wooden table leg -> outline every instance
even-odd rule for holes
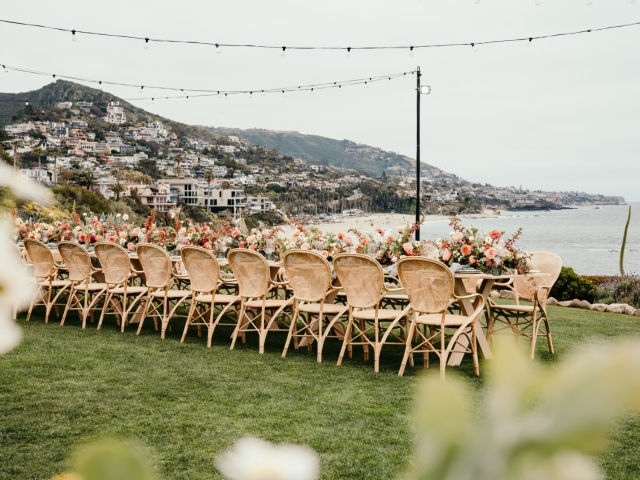
[[[475,323],[475,329],[479,351],[479,355],[483,358],[489,359],[493,358],[489,345],[479,321]],[[460,364],[465,353],[462,350],[468,346],[468,338],[462,335],[458,340],[460,344],[455,347],[449,358],[448,366],[456,366]],[[494,283],[493,279],[483,279],[479,290],[477,293],[481,294],[486,303]],[[458,302],[463,314],[468,315],[472,313],[475,309],[477,300],[473,303],[468,299],[463,299]],[[476,292],[467,292],[462,279],[455,279],[455,293],[459,296],[463,296],[471,294]]]

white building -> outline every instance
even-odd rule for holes
[[[269,198],[260,196],[254,197],[247,197],[246,202],[246,207],[253,213],[257,213],[274,210],[276,209],[276,206]]]
[[[107,108],[107,116],[105,120],[109,123],[116,124],[121,124],[126,123],[126,114],[124,110],[124,107],[120,106],[119,102],[111,102]]]
[[[57,105],[58,108],[63,109],[70,109],[72,106],[72,102],[58,102]]]

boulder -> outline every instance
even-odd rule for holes
[[[579,303],[578,308],[589,310],[591,306],[590,302],[589,302],[585,300],[581,300]]]
[[[549,306],[554,306],[558,304],[557,300],[555,298],[551,297],[549,298],[548,298],[546,303],[548,307]]]
[[[492,290],[490,293],[490,296],[493,298],[500,298],[500,292],[496,290]]]
[[[569,307],[572,302],[573,301],[560,301],[562,302],[557,302],[557,306],[565,307]]]
[[[505,289],[500,291],[500,298],[505,299],[515,300],[516,296],[515,295],[511,290]]]
[[[636,309],[627,304],[612,304],[607,306],[607,312],[623,314],[634,315],[636,311]]]
[[[569,307],[574,308],[581,308],[580,305],[580,300],[576,299],[570,301]]]
[[[605,312],[607,309],[608,305],[606,304],[592,304],[590,307],[591,310],[601,312]]]

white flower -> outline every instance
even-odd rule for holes
[[[116,213],[116,218],[122,217],[121,216],[121,215],[119,212],[117,215]]]
[[[475,241],[475,237],[474,236],[470,236],[469,238],[469,242],[470,240],[471,242]]]
[[[5,186],[9,188],[13,194],[19,197],[29,199],[41,204],[48,204],[51,198],[51,194],[49,190],[43,187],[36,182],[31,180],[23,180],[19,173],[14,172],[14,169],[4,162],[0,162],[0,186]]]
[[[319,459],[317,453],[308,447],[292,445],[274,445],[268,442],[252,437],[247,437],[240,440],[228,450],[222,453],[216,460],[216,464],[221,473],[230,480],[316,480],[319,476]]]
[[[122,217],[123,220],[127,221],[129,218],[128,214],[124,214]]]
[[[22,262],[16,248],[8,241],[11,231],[10,224],[0,223],[0,232],[0,270],[0,354],[8,352],[18,344],[22,337],[22,332],[12,319],[13,308],[22,308],[28,304],[34,293],[35,283]]]

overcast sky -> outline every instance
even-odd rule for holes
[[[383,75],[422,68],[423,83],[432,85],[432,95],[423,98],[423,161],[471,180],[533,189],[580,190],[640,200],[640,26],[563,38],[522,43],[482,46],[474,53],[470,47],[442,48],[418,51],[411,58],[407,51],[354,51],[349,59],[342,51],[288,51],[284,59],[279,51],[229,48],[216,55],[213,47],[186,45],[154,44],[144,51],[143,42],[82,36],[74,43],[67,33],[0,24],[1,63],[62,74],[147,85],[221,89],[259,89]],[[542,0],[539,6],[530,0],[440,0],[359,0],[287,1],[281,0],[121,1],[5,1],[0,16],[4,19],[120,34],[229,43],[354,46],[473,42],[502,38],[535,36],[640,21],[640,3],[621,0]],[[150,111],[186,123],[230,127],[290,130],[365,143],[415,157],[415,77],[400,80],[333,91],[232,99],[162,100],[134,103]],[[17,92],[36,89],[48,82],[47,78],[18,73],[0,74],[0,91]],[[127,99],[139,97],[138,89],[107,87],[110,92]]]

